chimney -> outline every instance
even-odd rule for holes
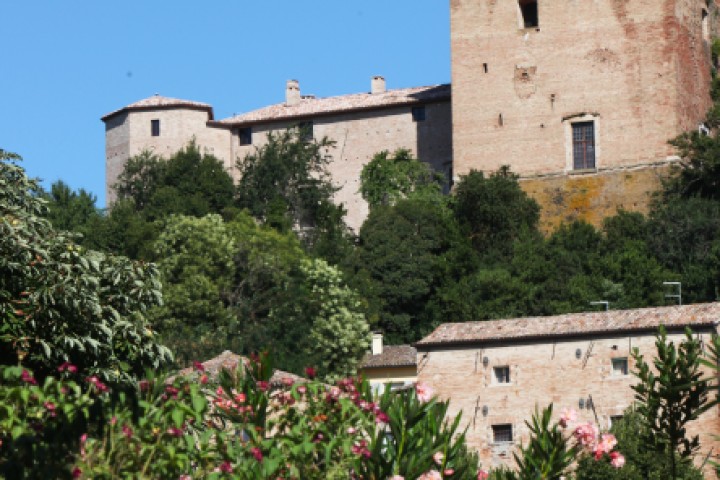
[[[289,106],[297,105],[301,99],[300,89],[298,80],[288,80],[286,86],[286,105]]]
[[[386,82],[384,76],[373,76],[371,80],[371,93],[374,94],[384,93],[386,90]]]
[[[383,353],[383,334],[375,331],[372,335],[372,355],[379,355]]]

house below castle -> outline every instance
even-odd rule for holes
[[[650,364],[656,354],[655,335],[659,326],[664,325],[671,340],[678,344],[684,337],[684,329],[690,328],[703,347],[709,345],[720,324],[720,303],[569,314],[557,316],[443,324],[417,344],[417,381],[430,385],[441,398],[450,400],[450,415],[456,415],[462,411],[462,428],[467,427],[467,441],[469,446],[478,450],[482,464],[487,467],[514,463],[512,453],[521,443],[527,444],[530,434],[526,424],[537,408],[541,409],[552,403],[556,417],[567,407],[579,411],[579,421],[599,422],[601,429],[606,430],[634,403],[634,391],[630,388],[637,380],[631,373],[635,365],[631,352],[636,348]],[[719,409],[714,406],[688,427],[688,435],[700,435],[701,449],[696,459],[699,465],[707,455],[718,455],[720,424]],[[717,378],[717,372],[705,370],[707,374]]]

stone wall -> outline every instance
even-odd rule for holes
[[[418,348],[418,381],[429,384],[441,398],[450,400],[450,413],[453,417],[462,411],[462,428],[468,427],[467,440],[470,446],[478,450],[483,467],[493,467],[503,464],[513,465],[512,451],[522,442],[527,443],[529,432],[524,422],[530,418],[536,407],[541,409],[553,402],[556,417],[566,408],[573,408],[579,412],[579,422],[595,421],[593,410],[587,408],[587,400],[591,398],[602,429],[608,429],[613,416],[620,416],[633,401],[634,392],[630,387],[636,379],[631,375],[619,375],[613,371],[612,359],[628,358],[630,372],[635,365],[629,353],[637,347],[648,359],[654,357],[654,335],[633,334],[538,342],[518,342],[471,347],[433,348],[426,353],[424,349]],[[690,429],[690,435],[700,434],[702,447],[697,459],[700,463],[712,448],[715,456],[720,445],[716,437],[720,432],[719,409],[715,407],[703,415]],[[494,443],[492,425],[512,424],[513,443]],[[510,383],[500,385],[494,377],[494,368],[508,366],[510,370]],[[705,344],[709,344],[710,332],[698,335]],[[681,340],[681,335],[672,334],[671,338]],[[484,357],[488,359],[486,367],[483,362]],[[584,408],[579,407],[582,398]],[[482,413],[487,406],[487,414]]]
[[[451,0],[451,11],[453,134],[454,170],[459,175],[473,169],[493,172],[506,163],[521,176],[563,175],[573,171],[572,124],[581,121],[593,122],[595,129],[595,170],[614,170],[655,164],[672,160],[675,153],[667,141],[683,131],[697,127],[709,106],[710,62],[709,37],[703,30],[703,8],[708,9],[704,0],[601,0],[590,2],[559,0],[539,1],[538,27],[524,28],[517,1],[479,0]],[[533,191],[556,188],[558,181],[550,179],[548,187],[532,187]],[[713,2],[707,19],[717,21],[716,9]],[[622,198],[608,195],[609,203],[628,203]],[[569,178],[568,184],[580,182]]]
[[[400,148],[408,149],[421,160],[430,163],[436,170],[449,173],[452,167],[451,125],[450,102],[425,104],[426,120],[421,122],[413,122],[410,106],[396,107],[370,111],[360,111],[334,115],[312,117],[315,139],[326,137],[334,141],[336,145],[328,152],[332,158],[328,168],[333,181],[340,188],[335,197],[336,202],[343,203],[348,213],[345,220],[349,227],[357,232],[368,214],[368,206],[359,193],[361,170],[375,154],[383,150],[393,151]],[[282,130],[297,124],[299,121],[267,123],[252,126],[252,145],[240,146],[237,129],[233,131],[232,146],[232,157],[240,160],[266,142],[268,132]]]

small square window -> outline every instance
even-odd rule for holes
[[[252,127],[246,127],[238,130],[239,143],[241,146],[248,145],[252,144]]]
[[[420,106],[416,107],[412,107],[412,117],[414,122],[422,122],[426,120],[426,111],[424,106]]]
[[[610,416],[609,421],[609,427],[611,428],[614,426],[623,419],[623,415],[613,415],[615,416]]]
[[[151,121],[151,135],[154,136],[160,136],[160,120],[158,119],[154,119],[152,120]]]
[[[496,383],[501,384],[506,384],[510,383],[510,366],[502,366],[500,367],[494,367],[494,374]]]
[[[502,424],[498,425],[492,425],[493,435],[493,443],[503,443],[512,442],[513,438],[512,425],[508,424]]]
[[[314,137],[313,122],[309,121],[310,122],[302,122],[298,124],[299,133],[300,137],[300,140],[304,142],[308,142],[312,141]]]
[[[624,376],[628,375],[628,358],[613,358],[612,361],[612,367],[613,375],[618,376]]]

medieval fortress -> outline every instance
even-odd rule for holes
[[[521,177],[523,188],[543,206],[543,226],[548,229],[564,221],[580,218],[596,223],[619,208],[644,211],[667,165],[678,160],[668,140],[685,131],[700,128],[710,105],[711,39],[718,30],[718,8],[714,0],[451,0],[452,84],[388,90],[383,76],[370,78],[370,92],[324,98],[302,95],[298,80],[288,80],[283,102],[229,118],[215,119],[211,105],[155,95],[105,115],[106,137],[106,186],[108,202],[114,199],[113,185],[128,159],[146,149],[167,158],[194,139],[203,150],[216,156],[236,178],[236,161],[264,143],[268,132],[299,125],[309,129],[315,138],[327,137],[336,142],[329,171],[340,189],[335,198],[346,206],[348,225],[357,232],[369,209],[358,192],[360,172],[374,153],[408,147],[418,158],[445,173],[450,183],[473,169],[490,173],[507,164]]]

